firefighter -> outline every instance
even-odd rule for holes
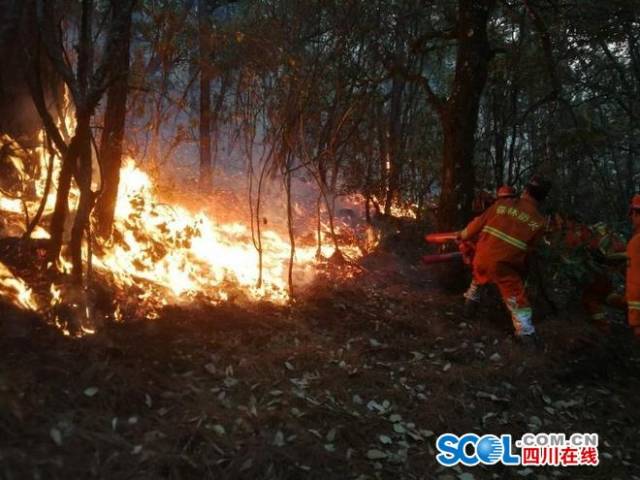
[[[561,253],[560,258],[565,266],[570,278],[576,282],[576,286],[581,292],[581,303],[591,322],[603,333],[609,333],[610,328],[605,311],[605,305],[620,308],[627,305],[621,305],[620,296],[614,293],[614,284],[612,280],[612,275],[621,254],[624,250],[625,244],[604,222],[600,222],[590,227],[580,221],[576,215],[570,215],[563,217],[557,214],[555,229],[551,231],[551,244],[558,248]]]
[[[613,293],[614,287],[612,279],[613,270],[611,264],[625,249],[624,243],[604,222],[600,222],[591,227],[591,237],[587,249],[589,256],[589,278],[583,290],[582,301],[583,306],[596,326],[605,333],[609,333],[609,325],[604,308],[607,304],[614,306],[620,303],[617,295]]]
[[[636,339],[640,339],[640,194],[635,194],[631,201],[630,212],[631,220],[633,228],[633,235],[627,246],[627,257],[628,259],[626,277],[626,296],[628,308],[628,321]]]
[[[465,318],[470,318],[474,316],[480,303],[481,291],[481,286],[472,274],[472,279],[468,288],[464,294],[465,302],[464,314]],[[459,250],[463,253],[464,264],[472,264],[476,248],[475,241],[464,241],[459,243]],[[498,201],[517,197],[517,192],[512,186],[506,185],[501,185],[496,192],[496,200],[486,207],[489,208],[496,201]]]
[[[544,231],[545,219],[539,211],[539,206],[545,199],[552,185],[540,176],[534,176],[527,185],[522,195],[518,198],[509,198],[498,201],[480,216],[475,218],[466,228],[459,233],[459,238],[464,241],[478,237],[477,248],[473,263],[473,273],[475,281],[478,285],[492,283],[497,286],[506,305],[510,312],[515,331],[516,338],[525,344],[535,345],[535,329],[532,322],[532,309],[527,296],[523,278],[526,272],[526,264],[531,250]]]

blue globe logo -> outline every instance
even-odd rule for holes
[[[501,459],[504,452],[504,448],[499,438],[494,435],[484,435],[478,442],[476,446],[476,454],[478,458],[482,463],[490,465],[498,463]]]

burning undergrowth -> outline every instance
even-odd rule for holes
[[[214,305],[224,302],[239,304],[265,301],[281,305],[290,301],[293,285],[297,292],[320,278],[349,279],[364,271],[358,260],[384,243],[384,238],[397,231],[397,217],[415,218],[415,210],[394,205],[391,215],[376,223],[365,222],[365,198],[361,195],[345,195],[329,199],[300,178],[294,179],[298,201],[293,201],[289,218],[281,181],[275,189],[266,188],[261,209],[255,211],[243,181],[231,177],[219,179],[221,184],[228,180],[227,191],[204,194],[179,182],[168,188],[143,170],[133,158],[125,158],[121,170],[112,235],[107,241],[90,234],[83,247],[84,263],[89,270],[82,286],[70,282],[71,262],[64,248],[56,266],[47,263],[48,227],[54,210],[62,163],[61,156],[42,131],[35,145],[25,146],[9,136],[0,135],[0,242],[7,240],[0,254],[6,265],[0,263],[0,296],[19,309],[42,313],[66,334],[79,335],[92,332],[105,321],[121,321],[130,318],[157,318],[162,308],[196,303]],[[67,238],[81,194],[74,183],[69,194],[70,215],[65,226]],[[57,126],[64,132],[75,132],[74,116],[66,98],[67,111]],[[98,193],[101,188],[100,168],[94,164],[91,190]],[[91,231],[98,227],[93,219]]]
[[[133,159],[127,159],[121,171],[121,180],[116,207],[113,235],[108,241],[98,241],[94,236],[85,247],[85,262],[91,266],[90,280],[81,288],[68,283],[70,265],[64,251],[59,263],[61,274],[46,272],[43,264],[38,266],[40,276],[48,280],[47,289],[42,288],[43,280],[38,280],[39,290],[34,294],[28,283],[3,265],[0,274],[0,295],[22,309],[48,313],[54,323],[66,333],[74,335],[93,332],[104,320],[119,321],[128,316],[155,318],[164,306],[198,302],[206,303],[267,301],[282,304],[290,299],[290,282],[299,287],[307,286],[319,274],[349,277],[361,270],[354,262],[378,241],[361,221],[354,220],[354,209],[360,207],[358,199],[349,199],[353,206],[337,216],[332,235],[329,226],[313,219],[314,215],[296,204],[298,218],[307,218],[296,229],[295,249],[293,255],[287,232],[277,228],[277,221],[262,225],[259,242],[249,222],[229,219],[230,208],[217,204],[215,198],[194,194],[199,208],[161,198],[151,177],[137,166]],[[4,137],[5,164],[9,163],[15,177],[0,192],[0,209],[3,215],[2,237],[23,237],[44,197],[41,224],[47,225],[54,206],[55,190],[62,160],[42,146],[25,150],[9,137]],[[32,252],[30,262],[44,264],[45,248],[41,245]],[[49,235],[40,225],[35,225],[30,237],[46,242]],[[77,202],[78,192],[73,189],[70,196],[72,210]],[[216,211],[225,211],[224,221],[217,220]],[[51,177],[51,188],[46,188],[47,176]],[[289,265],[293,257],[293,267],[289,279]]]

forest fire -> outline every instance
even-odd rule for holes
[[[157,309],[169,304],[176,304],[198,298],[211,303],[236,299],[255,300],[262,299],[283,304],[288,298],[288,266],[291,254],[290,242],[273,229],[261,230],[261,263],[250,225],[240,222],[219,223],[204,212],[195,213],[181,204],[165,204],[158,196],[152,178],[137,166],[132,158],[127,158],[121,170],[121,180],[115,213],[113,237],[104,243],[92,241],[91,263],[98,276],[122,291],[126,291],[129,299],[133,293],[137,305],[143,305],[148,317],[153,318]],[[6,225],[11,233],[22,235],[25,228],[20,222],[21,215],[29,219],[29,212],[34,212],[46,190],[48,154],[43,146],[17,156],[20,147],[6,136],[3,140],[17,155],[10,160],[18,173],[21,192],[13,198],[0,192],[0,209],[4,217],[14,219]],[[328,258],[336,251],[329,241],[328,227],[323,224],[321,235],[322,247],[302,242],[295,249],[292,279],[300,286],[314,277],[319,258]],[[2,267],[2,295],[21,308],[38,311],[38,305],[26,284],[12,275],[6,267]],[[89,302],[77,292],[69,293],[52,284],[49,303],[54,310],[66,302],[80,308],[81,323],[91,324]],[[59,174],[61,160],[55,156],[52,187],[45,204],[44,216],[50,215],[54,207],[56,178]],[[29,155],[40,163],[29,177],[26,166]],[[361,254],[354,245],[344,245],[345,250],[351,259]],[[68,273],[71,266],[63,251],[59,267]],[[53,321],[67,334],[66,322],[60,320],[58,313],[53,313]],[[36,238],[48,238],[48,233],[39,226],[31,235]],[[26,186],[30,181],[35,186],[33,200],[27,200]],[[80,193],[73,187],[70,195],[72,210]],[[85,333],[92,331],[91,327],[81,326]],[[120,308],[115,306],[120,317]]]

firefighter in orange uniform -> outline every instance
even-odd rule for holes
[[[474,280],[480,285],[492,283],[497,286],[505,303],[511,314],[516,337],[526,343],[532,343],[534,339],[535,329],[532,323],[532,309],[526,294],[523,278],[526,272],[526,262],[532,248],[543,233],[545,220],[538,208],[540,203],[544,201],[550,189],[550,183],[541,177],[535,175],[527,185],[520,198],[509,198],[498,201],[480,216],[475,218],[458,236],[464,241],[478,237],[477,248],[473,263]]]
[[[640,339],[640,194],[635,194],[631,203],[630,214],[633,227],[633,235],[627,246],[627,256],[628,260],[626,278],[626,296],[628,307],[628,322],[635,335],[636,339]]]
[[[614,291],[614,285],[612,280],[613,268],[610,264],[612,260],[616,259],[620,253],[625,251],[625,244],[604,222],[600,222],[591,227],[592,234],[588,247],[592,259],[590,263],[590,277],[583,290],[582,303],[594,324],[605,333],[609,333],[609,323],[604,309],[605,305],[616,306],[621,303]]]
[[[465,302],[464,316],[467,318],[473,317],[479,306],[481,295],[481,285],[472,273],[472,279],[468,288],[464,294]],[[472,264],[475,253],[476,246],[475,241],[464,241],[459,243],[459,248],[463,255],[465,264]],[[517,192],[512,186],[506,185],[501,185],[496,192],[496,201],[514,198],[517,197]]]

